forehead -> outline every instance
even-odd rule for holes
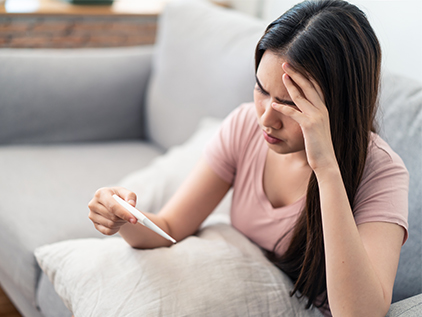
[[[257,73],[258,77],[262,76],[277,77],[281,79],[281,78],[284,73],[282,66],[283,63],[287,61],[284,57],[280,56],[275,53],[271,51],[268,50],[264,52],[264,53],[258,66]]]
[[[274,52],[270,50],[266,50],[263,55],[261,59],[261,63],[264,62],[268,63],[279,64],[279,66],[283,65],[281,64],[287,61],[286,57],[280,54]]]
[[[257,81],[262,88],[269,93],[275,95],[280,98],[285,98],[289,97],[289,95],[283,81],[282,77],[285,72],[282,67],[282,64],[287,61],[285,58],[278,55],[270,51],[266,51],[263,55],[257,70],[256,77]]]

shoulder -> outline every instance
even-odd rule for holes
[[[256,131],[258,127],[254,103],[244,103],[232,111],[222,124],[222,130],[226,135],[231,137],[233,141],[236,140],[236,142],[247,143]]]
[[[245,124],[247,125],[256,121],[255,118],[255,107],[253,102],[248,102],[250,103],[244,103],[234,109],[228,117],[235,121],[236,121],[241,124]]]
[[[409,174],[402,160],[381,137],[376,134],[372,134],[368,149],[368,154],[361,182],[357,191],[354,202],[353,211],[355,218],[357,224],[378,221],[395,223],[401,225],[406,231],[406,241],[407,237],[407,231],[409,178]]]
[[[393,176],[398,173],[404,176],[408,177],[408,172],[406,168],[404,163],[398,154],[392,150],[392,149],[378,134],[372,133],[371,138],[369,144],[367,158],[364,171],[363,180],[368,177],[371,178],[381,173],[381,174]]]
[[[219,130],[207,145],[203,153],[208,163],[218,175],[228,183],[232,183],[236,170],[249,146],[251,145],[255,135],[259,128],[256,118],[254,104],[252,103],[246,103],[239,106],[229,114],[220,126]]]

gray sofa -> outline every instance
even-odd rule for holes
[[[52,316],[72,316],[35,260],[34,251],[39,246],[70,239],[94,237],[101,238],[88,219],[87,204],[97,188],[116,183],[127,174],[148,164],[174,145],[184,142],[195,130],[201,118],[207,116],[222,118],[241,103],[252,100],[254,47],[265,27],[263,22],[207,3],[185,1],[169,4],[160,20],[158,39],[155,46],[105,49],[59,50],[28,50],[0,49],[0,191],[0,284],[22,314],[29,317]],[[409,213],[410,237],[403,247],[394,290],[393,304],[388,316],[422,316],[422,257],[421,245],[422,167],[422,84],[391,74],[384,70],[381,90],[379,119],[380,133],[403,159],[410,173]]]

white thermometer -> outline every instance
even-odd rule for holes
[[[138,210],[124,200],[118,196],[114,194],[113,197],[117,202],[127,210],[134,216],[137,218],[139,223],[152,230],[163,237],[170,241],[176,244],[176,240],[171,237],[155,224],[144,215]]]

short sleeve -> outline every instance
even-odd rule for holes
[[[233,184],[239,160],[248,142],[248,135],[245,131],[251,122],[251,118],[254,114],[253,104],[249,103],[247,104],[242,104],[228,115],[222,123],[217,133],[210,141],[205,148],[203,155],[206,161],[217,174],[225,181],[231,184]]]
[[[408,204],[409,174],[402,160],[379,136],[375,136],[369,152],[361,184],[358,189],[353,210],[356,223],[357,225],[368,222],[377,222],[375,221],[394,223],[402,226],[405,230],[405,235],[403,243],[407,240],[408,234]]]

